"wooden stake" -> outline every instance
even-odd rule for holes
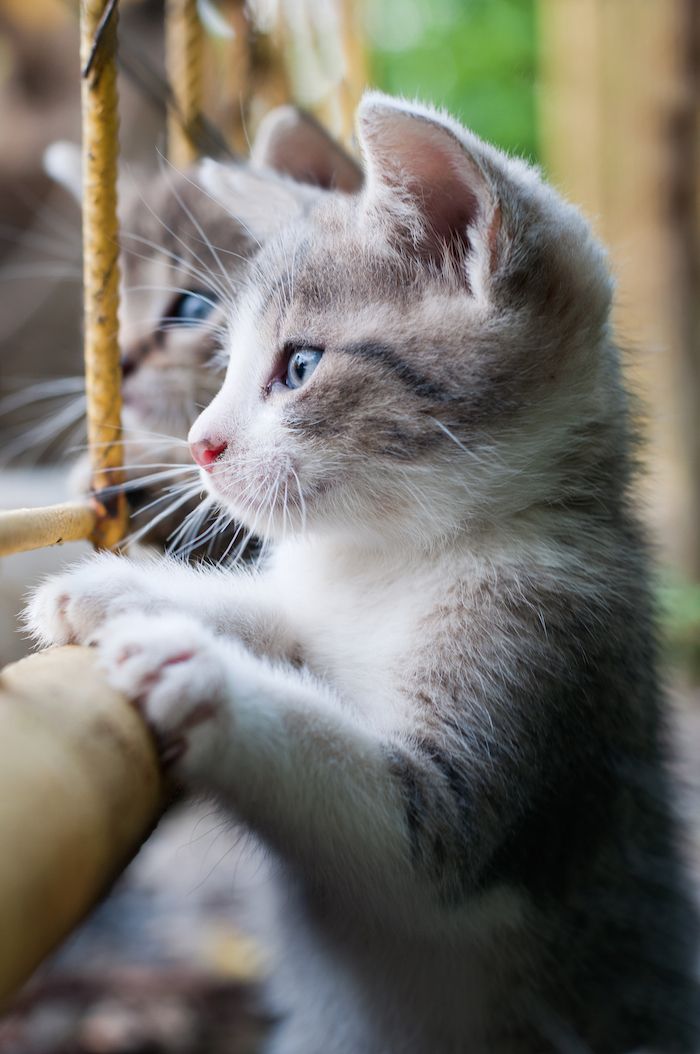
[[[167,131],[168,155],[170,161],[177,169],[184,169],[196,159],[197,151],[192,135],[200,115],[202,103],[202,30],[197,11],[196,0],[166,0],[165,17],[166,68],[173,95],[173,106],[169,109]]]
[[[22,509],[0,512],[0,556],[36,549],[61,543],[90,537],[97,527],[98,515],[93,505],[88,499],[82,502],[70,502],[42,508]]]
[[[83,236],[85,320],[85,356],[88,438],[93,469],[93,487],[99,502],[97,525],[91,537],[97,547],[110,547],[118,543],[124,535],[127,523],[127,507],[123,493],[110,492],[109,497],[99,496],[104,489],[123,482],[121,435],[121,378],[118,332],[119,285],[117,200],[118,114],[116,51],[117,0],[81,0],[80,47],[82,78],[83,177]]]
[[[135,709],[106,682],[95,666],[95,653],[88,648],[64,647],[34,655],[5,668],[0,675],[0,936],[0,1000],[7,998],[90,910],[129,861],[157,821],[163,797],[159,767],[151,735]]]

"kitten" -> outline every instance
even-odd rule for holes
[[[189,787],[215,793],[279,860],[281,951],[270,995],[279,1017],[270,1054],[620,1054],[640,1048],[667,1054],[698,1050],[697,921],[682,874],[664,755],[665,724],[645,549],[629,499],[631,460],[627,404],[610,323],[611,284],[603,252],[580,217],[523,162],[506,157],[442,114],[372,93],[361,104],[358,123],[368,176],[358,196],[330,194],[264,245],[231,309],[228,369],[223,387],[189,432],[203,481],[226,509],[276,545],[262,569],[234,572],[189,568],[167,560],[146,567],[105,554],[39,587],[26,615],[34,635],[45,644],[96,643],[109,680],[134,700],[153,730],[164,760]]]
[[[166,549],[169,538],[179,540],[186,555],[218,557],[235,551],[242,531],[226,517],[191,516],[186,529],[182,522],[198,507],[201,490],[185,442],[190,425],[220,388],[224,369],[220,353],[226,307],[235,297],[249,259],[265,240],[316,202],[323,189],[335,187],[349,193],[360,189],[363,174],[356,163],[311,116],[290,105],[272,111],[261,124],[249,165],[219,164],[207,158],[183,174],[170,170],[144,180],[121,178],[122,228],[120,332],[125,453],[133,529],[146,543]],[[69,143],[55,143],[46,154],[46,167],[51,175],[79,199],[81,193],[79,148]],[[72,488],[80,494],[91,489],[91,469],[86,456],[74,468]]]

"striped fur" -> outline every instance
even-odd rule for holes
[[[229,367],[222,390],[192,428],[190,439],[222,450],[202,479],[228,510],[266,537],[271,552],[262,568],[235,575],[165,563],[138,568],[108,555],[40,588],[27,620],[41,640],[97,642],[111,681],[137,701],[184,781],[217,794],[280,861],[280,947],[269,996],[280,1019],[269,1054],[623,1054],[641,1048],[665,1054],[698,1050],[697,921],[684,880],[666,761],[664,702],[656,668],[656,637],[646,547],[629,498],[632,462],[628,405],[609,319],[612,288],[604,254],[580,216],[522,162],[503,156],[441,113],[369,94],[358,115],[368,181],[355,196],[326,195],[257,253],[247,287],[230,307]],[[288,360],[299,346],[323,352],[310,380],[294,390],[283,383]]]

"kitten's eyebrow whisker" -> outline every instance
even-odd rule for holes
[[[171,285],[140,285],[127,287],[125,292],[136,292],[140,291],[147,292],[167,292],[172,294],[189,295],[193,295],[203,302],[209,305],[214,312],[221,304],[221,299],[212,299],[206,294],[211,291],[207,289],[194,289],[190,287]],[[153,324],[153,320],[162,317],[154,315],[146,319]],[[203,323],[208,320],[202,320]]]
[[[201,299],[215,307],[219,305],[220,301],[212,301],[207,298],[206,294],[208,290],[204,289],[194,289],[190,287],[180,287],[172,285],[141,284],[124,287],[125,292],[154,291],[158,291],[175,292],[185,294],[195,294]]]
[[[178,254],[147,238],[134,234],[121,233],[121,247],[137,259],[151,262],[151,257],[128,248],[122,244],[124,238],[131,239],[162,254],[178,264],[181,269],[193,277],[198,279],[206,286],[212,286],[221,296],[225,300],[229,292],[225,283],[227,278],[226,274],[216,275],[197,255],[193,254],[200,266],[196,267],[191,263]],[[178,238],[183,247],[187,249],[187,245],[182,238]]]
[[[171,191],[187,216],[192,222],[204,241],[206,246],[223,274],[226,274],[223,264],[215,248],[206,234],[202,226],[196,217],[185,203],[180,195],[174,187],[163,169],[162,170],[164,175],[170,186]],[[196,259],[200,260],[197,254],[193,253]],[[204,266],[203,261],[199,261]]]
[[[194,183],[186,174],[180,173],[187,181],[190,185],[202,193],[204,196],[217,205],[232,218],[248,233],[259,249],[263,249],[263,245],[251,229],[241,218],[231,211],[220,201],[198,184]],[[170,162],[160,153],[162,163],[175,171],[175,166]]]
[[[142,202],[160,225],[187,251],[192,255],[199,265],[203,268],[218,282],[217,278],[202,258],[174,230],[170,229],[145,200],[144,196],[139,192]],[[184,203],[181,197],[174,188],[171,181],[167,179],[164,169],[160,170],[165,177],[172,193],[207,243],[208,241],[199,223]],[[210,250],[221,270],[221,277],[226,281],[226,273],[220,260],[217,256],[215,251],[212,251],[209,243]],[[188,178],[184,177],[191,185],[196,186]]]
[[[217,327],[213,324],[204,319],[200,321],[181,319],[174,316],[164,316],[159,320],[158,329],[162,332],[166,332],[186,330],[197,330],[210,335],[214,333]]]

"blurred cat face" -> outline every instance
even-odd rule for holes
[[[268,115],[256,140],[251,166],[216,163],[206,159],[185,175],[167,171],[133,199],[122,226],[122,255],[123,281],[120,328],[123,374],[124,423],[128,428],[163,432],[184,439],[193,420],[221,386],[224,359],[218,358],[232,306],[236,302],[251,256],[325,195],[322,188],[334,184],[351,193],[360,187],[363,175],[357,166],[313,119],[292,107],[282,107]]]
[[[120,317],[120,338],[123,375],[123,416],[125,428],[136,433],[160,433],[182,439],[202,407],[207,405],[220,387],[224,371],[216,358],[226,320],[223,305],[235,296],[247,259],[258,246],[240,221],[226,214],[203,190],[184,177],[171,176],[152,185],[148,198],[135,200],[123,223],[122,286]]]

